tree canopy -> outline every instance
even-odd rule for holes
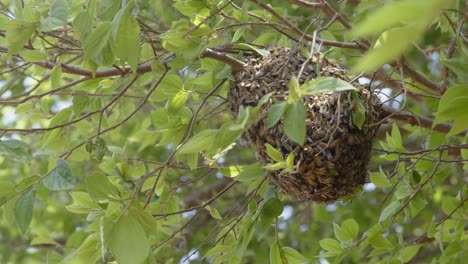
[[[0,0],[0,263],[7,263],[422,263],[463,263],[468,256],[468,135],[467,3],[460,0],[272,0],[121,0]],[[306,138],[307,118],[302,99],[319,94],[364,89],[380,98],[381,118],[370,125],[379,126],[365,174],[367,182],[354,194],[329,204],[297,199],[285,194],[266,175],[272,171],[292,173],[298,165],[296,157],[268,144],[261,146],[276,163],[264,164],[242,134],[262,118],[271,127],[281,123],[286,137],[272,140],[300,143]],[[256,99],[255,105],[229,107],[235,74],[247,67],[244,58],[265,57],[276,47],[295,49],[319,70],[325,60],[334,60],[345,73],[343,78],[319,78],[313,83],[300,84],[293,75],[285,100],[268,108],[268,118],[259,111],[270,95]],[[359,129],[366,129],[369,118],[351,91],[347,92],[353,123]],[[288,60],[274,62],[282,67],[288,67]]]

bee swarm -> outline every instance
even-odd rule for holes
[[[297,76],[303,64],[307,62],[301,75],[298,80],[300,84],[314,79],[318,76],[338,78],[350,82],[351,78],[346,75],[346,71],[334,61],[327,58],[307,60],[300,51],[286,48],[271,48],[269,55],[263,58],[259,56],[250,56],[245,58],[246,67],[234,74],[235,81],[232,85],[228,95],[229,106],[232,112],[233,117],[237,118],[240,106],[256,106],[260,98],[266,94],[273,92],[268,102],[262,107],[258,113],[261,117],[258,123],[252,125],[244,132],[243,137],[254,149],[264,164],[275,163],[267,154],[265,144],[268,143],[281,152],[285,159],[292,151],[295,155],[294,163],[297,169],[294,173],[282,173],[278,170],[268,170],[267,174],[270,180],[279,187],[286,194],[298,199],[307,200],[313,200],[317,202],[330,203],[354,193],[366,180],[366,166],[370,158],[370,153],[377,125],[370,126],[380,120],[380,103],[377,97],[354,80],[352,84],[356,87],[361,87],[358,92],[365,109],[365,121],[360,130],[352,123],[352,114],[356,106],[350,98],[348,92],[339,92],[303,97],[307,111],[306,124],[306,141],[303,146],[291,141],[283,131],[283,125],[281,121],[270,129],[266,128],[267,115],[271,105],[277,102],[287,100],[289,91],[288,85],[291,76]],[[319,68],[320,74],[316,74]]]

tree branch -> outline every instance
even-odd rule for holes
[[[97,71],[94,75],[92,71],[76,67],[66,64],[60,64],[61,68],[62,68],[62,72],[76,75],[85,76],[91,78],[100,78],[116,76],[124,76],[130,73],[132,68],[126,67],[122,69],[116,69],[118,68],[102,70]],[[52,69],[59,64],[48,61],[41,61],[39,62],[34,62],[33,64],[40,66],[44,68]],[[142,64],[137,67],[137,74],[142,74],[151,71],[151,64]],[[4,46],[0,46],[0,53],[8,53],[8,48]],[[17,57],[21,58],[20,56],[16,55]]]
[[[288,21],[288,19],[284,17],[279,14],[272,8],[268,5],[259,0],[251,0],[262,8],[271,14],[285,24],[290,30],[299,35],[308,41],[312,41],[313,37],[304,33],[298,28],[294,25]],[[316,43],[328,46],[334,46],[343,48],[347,48],[364,50],[368,47],[363,47],[361,43],[353,42],[342,42],[325,40],[315,38]],[[338,14],[338,18],[341,22],[342,17]],[[298,1],[304,4],[307,2],[302,1]],[[313,3],[308,3],[311,4]]]
[[[323,4],[323,9],[326,14],[331,17],[337,16],[338,21],[343,25],[346,29],[351,30],[352,26],[350,22],[343,16],[334,9],[329,3],[325,1],[320,3],[310,3],[306,1],[300,0],[290,0],[288,1],[301,6],[307,7],[318,8]],[[444,83],[437,83],[430,80],[423,75],[418,72],[410,67],[404,60],[401,65],[404,70],[406,75],[410,77],[415,81],[435,91],[439,94],[442,94],[444,87]],[[298,29],[295,27],[291,28],[289,21],[288,21],[278,14],[275,11],[264,4],[259,0],[252,0],[269,12],[279,19],[297,33],[295,29]],[[367,39],[361,39],[362,43],[355,42],[355,43],[343,45],[337,47],[350,48],[355,48],[359,49],[363,51],[367,50],[370,43]],[[337,43],[327,43],[328,41],[322,43],[323,45],[336,46]],[[397,67],[397,63],[392,63],[391,66]],[[319,39],[316,43],[321,43]]]
[[[109,69],[97,71],[94,75],[92,71],[64,64],[61,64],[62,72],[71,74],[84,76],[92,78],[100,78],[116,76],[124,76],[132,72],[130,67],[126,67],[122,69],[118,68]],[[151,71],[151,64],[142,64],[137,67],[136,74],[142,74]],[[50,69],[54,68],[57,64],[47,61],[43,62],[34,63],[40,66],[45,68]]]
[[[401,63],[402,61],[401,65],[404,71],[404,74],[410,77],[415,81],[426,86],[427,87],[435,91],[439,94],[442,94],[441,85],[442,84],[436,83],[427,78],[426,77],[410,67],[402,58]],[[396,67],[398,66],[394,63],[393,62],[392,66]]]
[[[418,115],[403,111],[395,111],[388,109],[384,109],[384,118],[390,118],[402,121],[409,124],[413,126],[418,126],[432,130],[438,132],[446,134],[452,129],[452,125],[445,123],[438,124],[433,127],[434,120],[430,118]],[[466,136],[466,131],[456,134],[459,136]]]
[[[322,8],[324,5],[325,4],[321,2],[319,3],[312,3],[307,1],[301,0],[287,0],[291,3],[300,6],[310,8]]]
[[[244,68],[246,65],[245,63],[234,58],[224,53],[218,52],[213,50],[209,48],[206,48],[205,52],[203,52],[202,57],[205,57],[214,59],[225,63],[231,66],[233,71],[238,71]]]
[[[0,132],[24,132],[28,133],[33,132],[45,132],[59,128],[62,128],[79,122],[97,113],[104,111],[114,104],[133,84],[139,77],[140,76],[136,75],[125,86],[113,99],[101,108],[97,110],[91,111],[86,114],[79,117],[70,121],[56,125],[45,128],[32,128],[30,129],[16,128],[0,129]],[[79,81],[83,80],[84,79],[80,79]]]

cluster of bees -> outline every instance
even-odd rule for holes
[[[260,98],[269,93],[274,92],[268,102],[259,110],[260,120],[245,131],[242,137],[254,148],[263,164],[275,163],[267,153],[265,143],[269,144],[278,150],[285,158],[291,153],[295,153],[295,171],[286,173],[276,170],[268,170],[267,175],[272,182],[281,188],[283,193],[300,200],[311,200],[323,203],[330,203],[354,193],[366,180],[366,167],[369,160],[373,141],[378,125],[373,125],[380,120],[381,103],[376,96],[346,75],[345,69],[331,59],[319,57],[319,53],[312,59],[307,59],[298,49],[280,48],[269,48],[270,55],[264,57],[251,55],[245,58],[246,68],[235,73],[235,78],[228,95],[229,106],[234,118],[238,116],[239,106],[256,106]],[[271,128],[267,129],[267,120],[268,112],[273,104],[287,100],[289,93],[289,81],[292,76],[298,77],[300,84],[314,79],[319,76],[334,77],[350,82],[356,87],[360,87],[358,93],[365,110],[365,120],[360,130],[352,121],[352,115],[356,107],[348,92],[336,92],[303,97],[307,111],[306,124],[306,141],[302,146],[290,140],[284,132],[281,121]]]

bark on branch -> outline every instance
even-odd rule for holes
[[[234,58],[224,53],[222,53],[208,48],[203,52],[202,57],[204,57],[211,58],[225,63],[231,66],[233,71],[235,72],[243,69],[246,65],[245,63]]]
[[[429,129],[438,132],[446,134],[452,129],[452,125],[445,123],[438,124],[433,127],[434,120],[427,117],[414,114],[404,111],[398,111],[398,112],[388,109],[384,109],[384,118],[390,118],[402,121],[411,125]],[[456,134],[459,136],[465,136],[467,131]]]
[[[61,68],[62,68],[62,72],[70,74],[83,76],[91,78],[102,78],[116,76],[124,76],[132,72],[130,67],[119,68],[115,68],[103,70],[96,71],[96,72],[93,76],[93,71],[73,66],[66,64],[60,64]],[[33,64],[40,66],[47,69],[52,69],[59,64],[48,61],[42,61],[38,62],[34,62]],[[142,74],[151,71],[151,64],[142,64],[137,67],[136,74]],[[4,46],[0,46],[0,53],[8,53],[8,48]],[[15,56],[20,58],[20,56]]]

